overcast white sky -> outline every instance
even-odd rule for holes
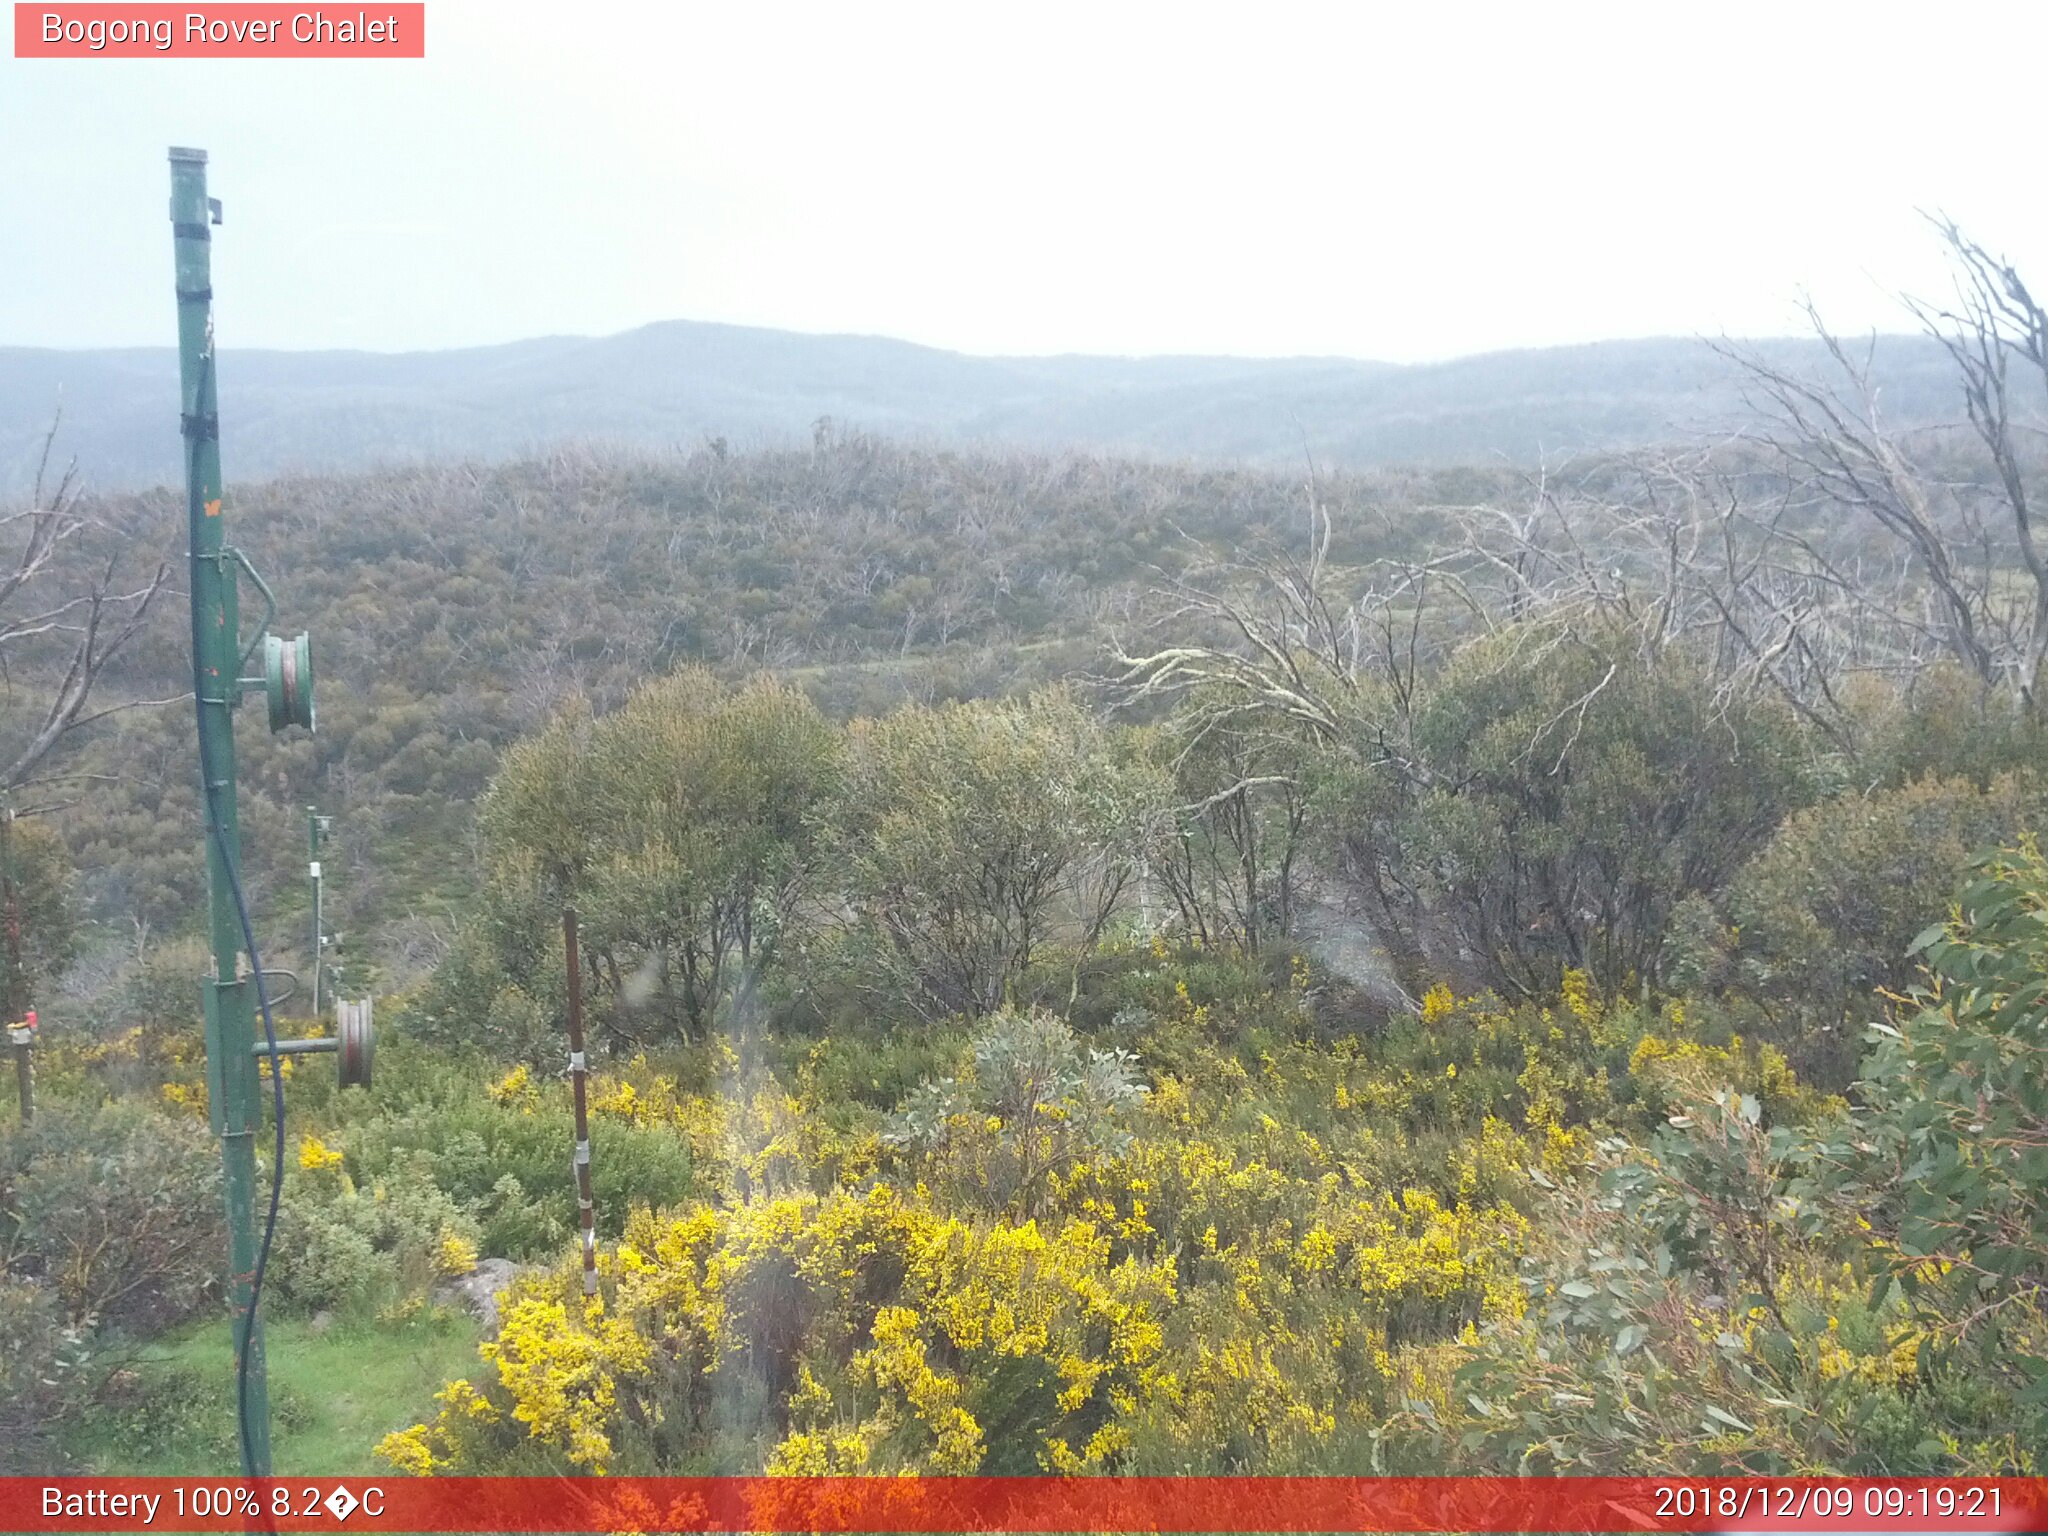
[[[2048,205],[2038,172],[2039,108],[2024,70],[2048,41],[2048,6],[1829,5],[1118,4],[538,4],[525,0],[429,0],[425,61],[0,60],[0,185],[8,192],[0,344],[99,346],[173,341],[165,146],[204,146],[228,219],[215,244],[218,323],[226,346],[436,348],[554,333],[607,333],[670,317],[884,335],[976,352],[1335,354],[1406,361],[1605,337],[1791,331],[1802,286],[1845,328],[1901,326],[1889,290],[1936,288],[1942,269],[1915,208],[1941,207],[2048,280]]]

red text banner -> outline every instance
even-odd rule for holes
[[[2048,1479],[1969,1480],[1496,1478],[595,1478],[276,1479],[108,1478],[0,1478],[0,1530],[15,1532],[241,1531],[536,1532],[1281,1532],[1919,1532],[2048,1530]]]

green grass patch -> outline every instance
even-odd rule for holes
[[[280,1475],[341,1476],[387,1472],[371,1452],[387,1432],[432,1416],[432,1397],[449,1379],[474,1372],[479,1326],[467,1314],[432,1307],[403,1320],[339,1320],[318,1330],[307,1319],[282,1319],[266,1327],[274,1467]],[[65,1448],[80,1469],[106,1475],[234,1475],[239,1469],[230,1324],[225,1317],[149,1343],[110,1377],[94,1410],[66,1433]]]

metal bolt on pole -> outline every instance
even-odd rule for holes
[[[591,1148],[587,1108],[587,1061],[583,1028],[577,920],[574,908],[564,908],[563,921],[568,989],[568,1026],[570,1042],[570,1066],[574,1106],[575,1136],[574,1165],[581,1231],[584,1293],[588,1297],[598,1293],[593,1189],[591,1179]]]

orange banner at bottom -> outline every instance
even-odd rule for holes
[[[0,1478],[0,1531],[313,1531],[610,1533],[615,1532],[1158,1532],[1839,1532],[2048,1531],[2048,1479],[1924,1480],[1681,1478],[1014,1477],[229,1479],[222,1478]]]

